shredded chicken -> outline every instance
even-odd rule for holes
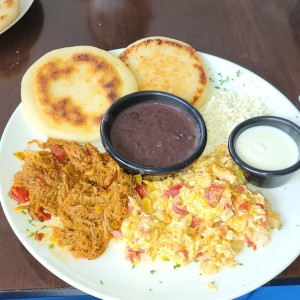
[[[40,221],[47,220],[50,214],[60,217],[63,227],[53,227],[53,233],[56,238],[58,245],[67,247],[74,257],[81,258],[95,259],[105,251],[112,236],[112,231],[120,229],[123,219],[129,215],[127,205],[128,197],[133,195],[135,186],[133,177],[122,170],[106,153],[102,154],[91,144],[80,145],[79,143],[55,139],[49,139],[44,143],[33,141],[29,142],[38,144],[41,151],[26,150],[23,155],[24,163],[21,171],[15,175],[13,186],[22,188],[29,192],[29,202],[24,206],[33,218]]]

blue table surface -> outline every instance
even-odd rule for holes
[[[291,300],[300,300],[300,284],[287,284],[283,285],[263,286],[247,294],[233,300],[269,300],[267,299],[276,300],[280,300],[284,299]],[[34,292],[21,293],[23,292],[0,292],[0,300],[4,299],[35,300],[94,300],[98,298],[96,298],[85,294],[79,291],[76,293],[70,293],[73,295],[63,295],[65,296],[57,295],[43,295],[43,297],[41,292],[37,294],[33,291]]]

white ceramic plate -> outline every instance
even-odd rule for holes
[[[10,24],[4,30],[0,31],[0,34],[4,33],[6,31],[19,21],[25,14],[31,6],[34,0],[20,0],[20,4],[19,13],[16,19]]]
[[[145,262],[139,264],[133,269],[129,261],[124,258],[122,243],[111,242],[107,251],[99,259],[91,261],[74,259],[57,247],[49,249],[49,242],[44,241],[39,242],[28,237],[30,232],[39,229],[28,223],[29,217],[15,210],[16,204],[8,196],[14,174],[21,168],[21,163],[13,156],[13,152],[25,149],[28,141],[34,138],[41,139],[46,139],[27,123],[23,116],[21,104],[13,114],[4,131],[0,147],[0,160],[1,180],[0,185],[2,206],[9,223],[20,241],[35,258],[50,271],[69,284],[91,295],[105,299],[123,299],[134,300],[163,299],[167,300],[196,299],[233,299],[261,286],[276,276],[292,263],[300,253],[300,203],[299,199],[300,189],[300,172],[296,173],[286,185],[278,188],[262,190],[263,194],[270,200],[273,209],[280,213],[283,226],[281,230],[273,230],[271,243],[266,246],[255,251],[246,248],[236,259],[244,265],[233,268],[227,268],[212,276],[201,276],[196,263],[188,266],[174,269],[173,265],[166,262]],[[214,84],[237,92],[242,95],[260,96],[271,107],[275,115],[281,116],[289,119],[300,125],[300,112],[280,92],[264,80],[253,73],[231,62],[206,54],[201,54],[207,66],[210,77],[214,79]],[[217,285],[217,291],[213,291],[208,288],[208,284],[213,281]],[[112,52],[117,55],[118,50]]]

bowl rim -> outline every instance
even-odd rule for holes
[[[104,148],[108,153],[119,165],[136,173],[151,175],[155,175],[168,174],[180,171],[181,170],[195,161],[203,152],[206,146],[207,140],[207,130],[205,122],[200,112],[188,102],[180,97],[170,93],[161,91],[151,90],[139,91],[128,94],[120,98],[109,107],[103,116],[100,127],[101,140]],[[128,108],[143,102],[161,102],[158,98],[162,96],[172,101],[174,101],[189,114],[192,113],[193,119],[197,124],[201,133],[199,136],[198,142],[192,154],[182,162],[168,166],[160,167],[154,167],[136,163],[126,158],[116,151],[111,142],[109,136],[109,131],[107,127],[110,121],[112,114],[130,100],[132,102],[125,106]],[[146,99],[150,96],[156,97],[154,99]],[[136,98],[133,102],[132,98]],[[118,115],[119,111],[115,114]]]
[[[280,124],[285,125],[291,128],[297,132],[300,137],[300,127],[293,122],[289,120],[282,117],[274,116],[256,116],[258,117],[253,117],[246,120],[237,125],[232,131],[228,139],[228,148],[231,156],[234,161],[243,169],[254,175],[262,177],[273,177],[284,176],[292,173],[296,171],[300,168],[300,154],[299,145],[298,148],[299,152],[298,161],[289,167],[277,170],[267,170],[256,168],[248,164],[240,158],[235,149],[235,143],[240,134],[246,130],[253,127],[258,126],[269,126],[277,128],[283,130],[273,124]]]

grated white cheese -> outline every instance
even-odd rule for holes
[[[240,96],[236,93],[232,91],[227,91],[214,89],[211,97],[204,108],[200,111],[205,121],[207,127],[208,137],[207,143],[204,154],[207,154],[215,149],[219,144],[227,144],[230,133],[237,125],[243,121],[252,117],[263,115],[271,115],[271,110],[266,106],[261,98],[246,96]]]

